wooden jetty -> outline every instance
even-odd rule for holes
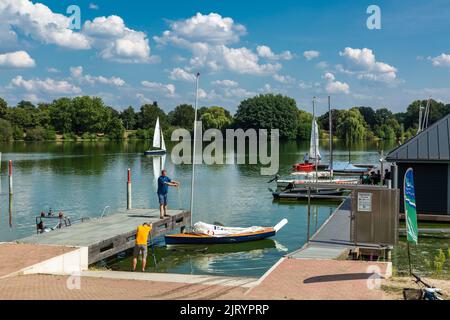
[[[130,209],[117,212],[102,218],[92,219],[64,228],[41,234],[37,234],[17,241],[19,243],[54,245],[76,247],[88,247],[88,263],[91,264],[112,256],[118,253],[133,247],[135,243],[136,227],[146,222],[153,225],[152,234],[153,238],[174,231],[184,230],[185,227],[190,225],[191,216],[189,211],[179,210],[168,210],[169,217],[162,219],[159,218],[159,209]]]

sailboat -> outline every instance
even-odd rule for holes
[[[154,149],[150,149],[144,152],[145,155],[165,155],[166,153],[166,147],[165,145],[163,133],[161,128],[160,127],[160,123],[159,118],[158,116],[154,130],[153,143],[153,148],[156,148]]]
[[[265,239],[273,236],[288,223],[288,219],[282,219],[278,224],[273,227],[267,227],[253,226],[245,228],[231,227],[227,227],[219,225],[208,224],[203,222],[198,222],[193,225],[191,224],[190,232],[184,233],[165,235],[165,243],[168,245],[205,244],[221,244],[238,243]],[[194,120],[193,159],[192,164],[191,191],[190,209],[191,215],[191,222],[193,215],[194,188],[195,168],[196,143],[197,123],[197,112],[199,85],[199,72],[196,75],[196,94]]]
[[[317,172],[318,167],[318,163],[321,159],[321,156],[319,148],[319,133],[318,126],[315,115],[315,109],[313,112],[313,116],[311,128],[310,146],[309,153],[309,159],[314,161],[314,163],[298,163],[293,166],[294,171],[301,172],[312,172],[315,168]],[[314,104],[313,107],[314,110]]]

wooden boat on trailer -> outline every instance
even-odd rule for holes
[[[262,227],[240,228],[234,228],[212,225],[208,225],[214,228],[206,233],[192,232],[187,233],[171,234],[165,236],[165,241],[166,245],[197,244],[229,244],[253,241],[265,239],[273,236],[288,223],[288,219],[283,219],[275,227]],[[195,230],[195,225],[193,229]]]

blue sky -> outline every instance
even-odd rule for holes
[[[310,111],[312,96],[318,96],[318,113],[326,112],[326,97],[331,94],[334,107],[343,108],[359,105],[388,108],[396,112],[403,111],[414,99],[427,99],[430,95],[435,99],[450,103],[450,4],[443,0],[421,1],[283,1],[192,0],[188,1],[59,0],[54,1],[0,0],[0,95],[13,105],[23,99],[39,102],[50,101],[61,96],[94,95],[102,97],[106,103],[119,109],[131,105],[137,108],[142,104],[156,100],[168,112],[181,103],[194,103],[193,73],[202,72],[200,105],[221,105],[234,112],[241,100],[257,94],[269,92],[285,94],[295,98],[300,108]],[[381,8],[381,30],[369,30],[366,25],[367,7],[373,3]],[[81,8],[81,30],[71,30],[66,9],[73,3]]]

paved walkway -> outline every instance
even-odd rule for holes
[[[32,300],[36,299],[51,300],[91,300],[95,299],[106,300],[143,300],[155,299],[160,300],[205,299],[209,300],[218,299],[241,299],[248,288],[230,286],[197,284],[169,282],[161,282],[113,279],[92,277],[82,277],[80,283],[80,289],[70,289],[67,287],[68,277],[64,276],[38,275],[28,275],[26,276],[18,276],[0,280],[0,300]],[[76,282],[69,281],[73,288],[76,288]]]
[[[381,289],[369,289],[368,285],[375,283],[369,278],[374,275],[368,268],[379,268],[381,277],[385,275],[387,264],[381,263],[357,261],[327,260],[289,259],[284,259],[259,285],[249,290],[246,297],[254,299],[286,299],[307,300],[311,299],[328,300],[376,300],[385,298]]]
[[[96,299],[104,300],[115,299],[127,300],[132,299],[156,299],[160,300],[187,299],[224,299],[241,300],[264,299],[318,299],[322,300],[355,299],[369,300],[386,298],[380,289],[368,289],[368,283],[373,284],[370,278],[373,274],[367,267],[379,267],[382,275],[386,272],[386,264],[379,263],[351,261],[315,260],[295,259],[284,259],[265,277],[256,282],[251,279],[224,277],[200,276],[178,275],[170,279],[172,275],[157,275],[137,273],[111,273],[109,278],[107,272],[100,272],[90,271],[82,274],[79,283],[76,278],[53,275],[37,275],[17,276],[0,279],[0,299],[71,299],[75,300]],[[72,289],[79,284],[79,289]]]
[[[5,243],[0,243],[0,257],[1,261],[0,266],[0,278],[4,277],[17,272],[23,269],[52,258],[74,250],[74,248],[59,246],[25,244]]]

